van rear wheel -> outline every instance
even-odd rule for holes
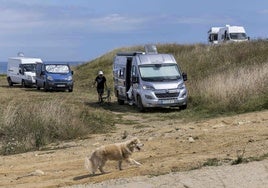
[[[14,85],[13,84],[10,77],[7,78],[8,84],[10,87]]]
[[[124,105],[124,100],[122,100],[118,98],[117,101],[119,105]]]
[[[36,83],[36,89],[39,90],[40,90],[40,85],[39,87],[37,80]]]
[[[21,83],[22,87],[24,87],[25,89],[26,85],[24,80],[23,79]]]

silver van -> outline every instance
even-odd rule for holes
[[[114,88],[115,95],[117,98],[119,104],[129,103],[130,104],[134,104],[138,107],[140,111],[144,111],[146,108],[155,107],[178,107],[181,109],[187,109],[187,100],[188,96],[186,87],[184,83],[187,79],[187,75],[181,71],[173,55],[169,54],[159,54],[155,46],[145,46],[145,52],[127,52],[117,53],[114,59],[113,66]]]

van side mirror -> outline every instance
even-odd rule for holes
[[[73,69],[71,72],[72,76],[74,73]]]
[[[187,73],[182,73],[182,75],[183,81],[187,81]]]
[[[139,83],[139,77],[135,76],[133,76],[132,79],[132,83],[135,83],[133,84],[138,83]]]

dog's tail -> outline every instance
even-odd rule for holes
[[[87,156],[85,157],[85,161],[84,165],[87,170],[91,173],[93,173],[92,164],[91,159],[90,161],[89,156]]]

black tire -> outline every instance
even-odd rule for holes
[[[26,88],[26,85],[24,80],[23,79],[21,83],[22,87]]]
[[[185,110],[187,108],[187,104],[183,105],[179,107],[181,111],[182,110]]]
[[[49,89],[44,82],[43,86],[44,84],[44,91],[47,92],[49,91]]]
[[[119,105],[124,105],[124,100],[120,99],[119,100],[119,95],[117,90],[117,96],[116,94],[117,98],[117,101]]]
[[[68,90],[69,92],[73,92],[73,88],[69,88]]]
[[[118,98],[117,101],[119,105],[124,105],[124,100],[122,100]]]
[[[40,90],[40,86],[39,88],[38,84],[36,80],[36,89],[39,90]]]
[[[141,97],[139,96],[137,96],[137,107],[140,112],[144,112],[145,111],[145,107],[143,106]]]
[[[7,78],[8,84],[10,87],[14,85],[13,84],[10,77]]]

